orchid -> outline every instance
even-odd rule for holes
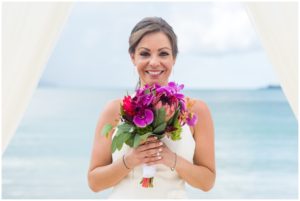
[[[133,121],[135,125],[142,128],[145,127],[153,122],[154,117],[153,113],[150,109],[146,109],[142,111],[141,111],[137,114],[134,116]]]

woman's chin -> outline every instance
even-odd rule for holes
[[[153,79],[149,80],[146,84],[147,84],[151,86],[155,84],[162,85],[160,86],[167,85],[165,84],[169,82],[165,81],[164,81],[157,79],[154,80]]]

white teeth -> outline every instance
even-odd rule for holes
[[[164,71],[145,71],[151,75],[158,75],[162,73]]]

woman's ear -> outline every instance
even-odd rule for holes
[[[133,64],[135,65],[135,58],[134,53],[130,53],[130,57]]]
[[[176,58],[174,58],[173,61],[173,66],[174,66],[176,62]]]

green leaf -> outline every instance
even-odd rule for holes
[[[133,147],[134,141],[134,135],[132,135],[128,138],[130,139],[126,139],[128,140],[124,142],[130,147]]]
[[[136,134],[134,138],[134,140],[133,147],[136,148],[140,143],[141,142],[141,138],[139,134]]]
[[[117,137],[114,137],[112,141],[112,153],[114,153],[117,147],[117,141],[118,143]]]
[[[116,145],[118,150],[122,150],[121,149],[123,145],[122,141],[121,140],[119,136],[117,139],[117,141]]]
[[[163,122],[163,123],[159,125],[159,126],[154,129],[153,133],[157,134],[161,134],[166,128],[167,125],[166,122]]]
[[[177,109],[171,119],[170,118],[167,124],[168,125],[174,125],[176,119],[178,119],[179,114],[180,110],[178,109]]]
[[[153,134],[152,132],[149,132],[145,134],[140,136],[140,140],[141,138],[140,142],[142,142],[146,141],[146,140],[150,135],[154,135]]]
[[[121,150],[123,145],[125,142],[126,141],[131,137],[131,133],[127,132],[123,132],[121,131],[114,137],[113,142],[115,143],[114,145],[114,149],[115,147],[119,150]]]
[[[181,138],[182,127],[181,126],[178,120],[179,119],[175,119],[174,126],[176,129],[175,131],[171,132],[171,139],[175,141],[178,140],[182,139]]]
[[[131,133],[127,132],[123,132],[125,133],[122,133],[119,137],[120,142],[123,144],[131,137]]]
[[[132,125],[128,124],[129,123],[125,123],[120,125],[119,124],[118,129],[123,132],[128,132],[133,128]]]
[[[106,124],[103,128],[101,132],[101,134],[106,136],[107,138],[110,131],[111,131],[113,127],[112,126],[111,124]]]
[[[166,111],[165,113],[165,108],[161,108],[155,111],[155,120],[153,124],[154,128],[155,128],[160,125],[165,121]]]

